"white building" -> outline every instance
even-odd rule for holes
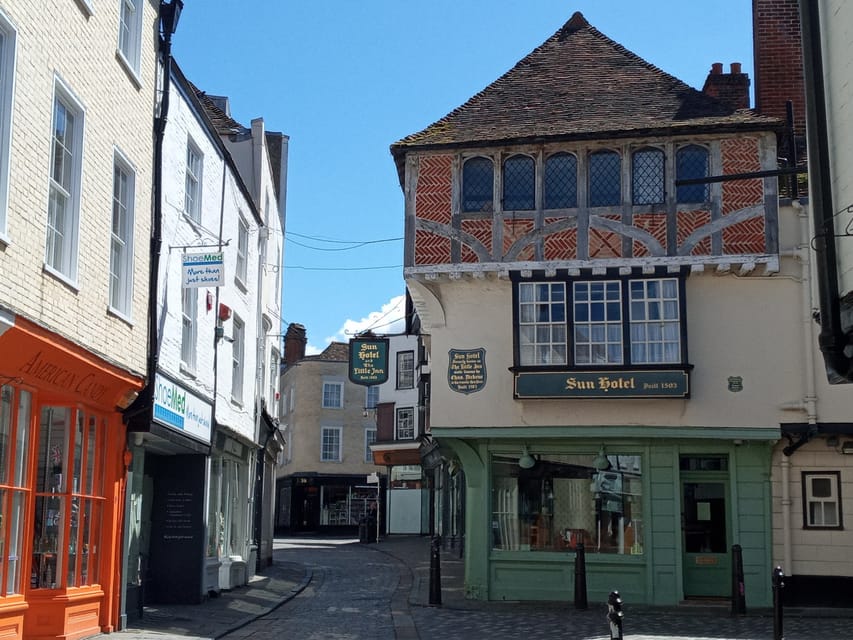
[[[5,637],[35,640],[59,637],[73,639],[118,629],[121,582],[116,562],[121,544],[123,488],[127,461],[121,411],[144,385],[147,360],[147,318],[152,150],[151,127],[156,84],[157,4],[135,0],[120,2],[1,0],[0,5],[0,432],[0,469],[4,470],[0,500],[3,528],[0,558],[4,578],[0,587],[0,626]]]

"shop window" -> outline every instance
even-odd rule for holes
[[[632,178],[632,199],[634,205],[649,204],[658,204],[664,202],[664,153],[657,149],[641,149],[633,153]]]
[[[826,472],[803,472],[802,476],[803,490],[803,505],[804,529],[843,529],[841,506],[840,483],[840,471],[828,471]]]
[[[207,553],[209,557],[221,557],[233,555],[242,555],[246,512],[244,508],[245,484],[242,477],[245,472],[241,471],[242,465],[238,461],[222,457],[214,457],[211,461],[211,496],[209,504],[209,524]]]
[[[462,211],[467,212],[492,211],[493,205],[494,171],[492,160],[482,157],[477,157],[466,160],[463,166],[462,185]]]
[[[517,310],[516,336],[519,366],[606,366],[679,364],[683,362],[683,282],[678,278],[630,278],[623,280],[572,280],[518,281],[515,290]]]
[[[6,515],[0,521],[0,597],[23,593],[24,587],[24,566],[21,555],[24,537],[24,518],[30,483],[27,474],[26,462],[29,458],[30,444],[30,424],[32,401],[31,393],[4,384],[0,389],[0,514]]]
[[[86,586],[98,583],[98,550],[104,495],[103,479],[104,469],[103,459],[105,426],[96,417],[66,407],[43,407],[41,414],[38,442],[35,502],[34,542],[30,580],[30,589],[57,589]]]
[[[508,211],[517,210],[531,210],[535,208],[535,165],[532,157],[521,155],[514,155],[505,160],[503,170],[503,209]]]
[[[529,457],[530,462],[521,467],[519,453],[493,455],[491,464],[492,478],[492,548],[519,551],[572,551],[582,542],[587,553],[636,555],[643,553],[644,545],[642,479],[642,461],[640,456],[621,452],[617,454],[535,454]]]
[[[320,485],[320,525],[327,526],[351,526],[358,525],[363,515],[367,514],[371,503],[376,501],[375,490],[365,489],[344,485]]]
[[[406,408],[400,408],[396,410],[396,427],[395,440],[411,440],[415,438],[414,409],[410,407]]]
[[[548,157],[545,161],[544,186],[544,195],[543,200],[545,209],[577,208],[577,159],[574,155],[567,153],[557,153]]]
[[[706,148],[696,145],[689,145],[678,150],[676,154],[676,180],[681,180],[705,178],[708,176],[709,154]],[[708,189],[708,183],[678,186],[676,190],[678,203],[704,203],[709,200]]]
[[[601,151],[590,154],[589,159],[589,206],[593,207],[604,206],[615,206],[621,204],[621,159],[618,153],[611,151]]]

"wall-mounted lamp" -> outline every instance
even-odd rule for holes
[[[523,469],[530,469],[536,465],[536,461],[530,453],[527,445],[525,444],[523,447],[523,451],[518,461],[519,467]]]
[[[172,3],[160,2],[160,15],[161,27],[164,34],[170,35],[175,33],[183,7],[183,0],[172,0]]]
[[[602,471],[608,469],[611,465],[605,454],[604,448],[603,444],[600,448],[598,453],[595,457],[592,462],[592,466],[597,470]]]
[[[841,454],[853,454],[853,441],[844,441],[841,446]]]

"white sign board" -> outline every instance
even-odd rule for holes
[[[366,482],[369,484],[378,484],[379,480],[378,473],[375,472],[368,475],[367,474]]]
[[[189,254],[183,254],[182,262],[183,266],[183,288],[219,287],[223,285],[225,280],[224,267],[224,252],[215,252],[213,253]]]
[[[155,422],[190,435],[207,443],[211,442],[212,404],[195,395],[183,387],[156,373],[155,378],[154,407],[153,418]]]

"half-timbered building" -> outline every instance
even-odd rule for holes
[[[731,598],[733,563],[743,562],[743,589],[752,606],[770,604],[772,503],[769,479],[773,445],[778,441],[787,401],[803,398],[802,357],[814,340],[802,294],[809,282],[797,257],[806,237],[804,212],[793,201],[780,208],[776,180],[778,120],[747,110],[749,79],[735,63],[728,72],[714,63],[703,91],[696,90],[615,43],[576,13],[562,28],[500,78],[439,121],[391,145],[405,199],[405,277],[432,354],[431,433],[454,468],[464,470],[466,590],[471,599],[566,600],[574,597],[575,563],[583,556],[589,598],[601,601],[615,588],[629,602],[671,605],[693,597]]]

